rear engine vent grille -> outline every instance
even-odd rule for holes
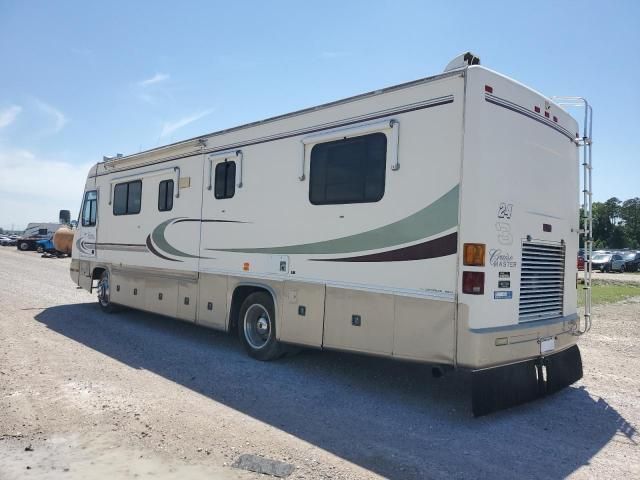
[[[565,253],[565,246],[558,243],[545,243],[523,242],[522,247],[521,278],[520,288],[519,321],[524,322],[534,321],[562,316],[563,310]]]

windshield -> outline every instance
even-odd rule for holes
[[[601,261],[599,260],[607,261],[610,259],[611,255],[603,254],[596,254],[593,258],[594,261]]]

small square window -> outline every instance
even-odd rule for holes
[[[234,161],[226,161],[218,164],[215,169],[215,184],[214,195],[216,199],[222,199],[231,198],[235,195],[235,190],[236,164]]]
[[[173,200],[174,184],[173,180],[164,180],[159,183],[158,204],[158,211],[168,211],[172,210],[173,204]]]

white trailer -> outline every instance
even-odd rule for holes
[[[559,104],[507,77],[480,66],[477,57],[467,53],[452,62],[442,74],[95,164],[88,174],[71,267],[72,280],[88,290],[97,289],[100,307],[110,312],[116,304],[157,313],[238,334],[249,355],[262,361],[278,358],[291,345],[348,351],[473,370],[473,413],[479,415],[556,391],[583,376],[577,339],[586,329],[577,313],[576,263],[579,235],[579,146],[590,145],[590,132],[579,135],[578,124]]]
[[[44,222],[30,222],[27,226],[25,230],[17,241],[16,244],[17,249],[24,251],[31,250],[36,250],[38,247],[37,241],[45,239],[50,239],[59,228],[64,225],[60,223]]]

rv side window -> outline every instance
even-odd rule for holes
[[[173,200],[174,184],[173,180],[164,180],[159,183],[158,208],[159,211],[168,211],[172,210],[173,204]]]
[[[385,181],[387,138],[384,133],[375,133],[367,135],[317,144],[311,149],[309,198],[311,203],[315,205],[377,202],[383,197],[385,189]]]
[[[43,236],[48,234],[48,229],[44,228],[45,229],[39,229],[38,231],[38,235]]]
[[[233,161],[225,161],[217,165],[215,169],[215,185],[214,194],[216,199],[222,199],[234,197],[235,191],[236,163]]]
[[[97,203],[97,191],[88,191],[85,195],[81,222],[82,226],[92,226],[96,225]]]
[[[140,180],[125,183],[117,184],[114,189],[113,214],[118,215],[138,214],[141,209],[141,201],[142,181]]]

